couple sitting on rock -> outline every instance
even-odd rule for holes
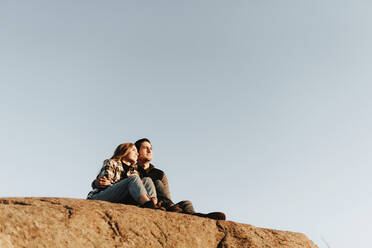
[[[89,192],[87,199],[108,201],[110,202],[132,204],[147,208],[157,209],[194,215],[219,220],[225,220],[225,214],[220,212],[214,212],[206,214],[195,212],[191,201],[182,201],[176,204],[172,202],[169,189],[167,177],[163,171],[154,167],[150,162],[152,158],[152,146],[150,140],[144,138],[132,143],[124,143],[119,145],[111,158],[104,161],[101,170],[92,184],[93,190]]]

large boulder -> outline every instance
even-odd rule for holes
[[[86,248],[123,247],[154,247],[217,248],[250,247],[254,248],[263,247],[300,247],[313,248],[318,247],[303,234],[285,231],[281,231],[255,227],[251,225],[235,223],[230,221],[219,221],[183,214],[166,212],[158,210],[144,209],[134,206],[98,201],[77,199],[55,198],[0,198],[0,248],[37,247],[82,247]]]

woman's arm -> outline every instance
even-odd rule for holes
[[[114,166],[110,160],[106,159],[103,163],[103,165],[99,173],[96,178],[92,183],[92,187],[95,188],[105,188],[108,186],[112,185],[112,180],[114,176],[115,172],[115,170]]]
[[[104,176],[102,177],[97,178],[93,181],[93,185],[94,184],[96,188],[106,188],[108,186],[112,185],[111,181]]]

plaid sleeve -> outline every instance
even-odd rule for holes
[[[115,174],[115,167],[113,163],[113,160],[109,159],[106,159],[103,163],[103,165],[100,172],[97,177],[97,178],[104,177],[104,176],[111,181],[113,181]]]

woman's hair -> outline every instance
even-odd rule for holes
[[[134,144],[132,143],[124,143],[122,144],[121,144],[116,148],[114,153],[112,157],[110,158],[113,159],[118,160],[128,155],[132,147],[134,147]]]

